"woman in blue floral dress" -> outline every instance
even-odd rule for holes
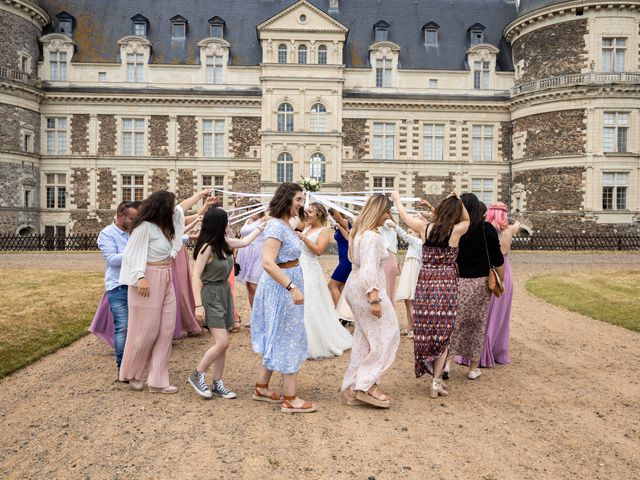
[[[253,400],[274,403],[282,403],[281,411],[285,413],[305,413],[317,411],[316,403],[306,402],[296,396],[296,376],[302,364],[308,357],[307,342],[304,320],[303,274],[299,262],[301,251],[301,244],[289,222],[291,218],[297,215],[304,202],[302,187],[293,183],[283,183],[278,187],[269,206],[270,219],[266,224],[264,231],[263,264],[264,271],[260,278],[254,300],[251,323],[252,345],[255,352],[260,354],[263,358],[253,396]],[[284,390],[284,397],[270,391],[268,386],[274,370],[283,374]]]

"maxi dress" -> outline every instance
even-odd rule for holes
[[[442,355],[449,345],[451,336],[456,322],[458,303],[458,271],[456,260],[458,249],[447,245],[436,245],[427,240],[423,246],[422,264],[415,293],[413,322],[414,342],[415,372],[416,377],[420,377],[429,371],[429,364]]]
[[[294,305],[291,293],[278,283],[265,271],[261,275],[256,291],[251,320],[252,346],[255,352],[263,356],[262,364],[266,369],[284,374],[292,374],[298,372],[302,364],[308,357],[307,339],[304,321],[304,305]],[[282,242],[275,263],[283,263],[299,259],[301,252],[300,241],[292,228],[281,220],[273,218],[267,221],[264,231],[264,239],[274,238]],[[288,278],[304,293],[303,273],[300,264],[290,268],[282,269]]]

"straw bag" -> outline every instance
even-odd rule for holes
[[[489,255],[485,232],[483,223],[481,225],[487,258],[490,268],[488,280],[488,287],[492,294],[499,298],[504,292],[504,285],[494,266],[491,263]]]

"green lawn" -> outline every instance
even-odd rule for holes
[[[602,272],[595,274],[583,274],[549,275],[530,279],[526,284],[527,291],[550,303],[587,316],[635,331],[640,333],[640,271],[618,271],[616,272]]]
[[[86,334],[103,290],[103,274],[99,272],[87,272],[52,270],[0,269],[0,378],[30,363],[71,343]]]

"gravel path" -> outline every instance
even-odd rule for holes
[[[250,401],[250,393],[259,359],[251,350],[249,334],[243,332],[232,337],[224,381],[239,392],[239,399],[203,401],[186,385],[186,377],[210,341],[209,335],[176,340],[170,366],[171,377],[181,390],[173,397],[132,392],[117,382],[111,352],[92,335],[0,381],[0,478],[223,478],[316,479],[320,478],[395,479],[616,479],[639,478],[640,464],[640,335],[551,306],[529,295],[523,287],[527,277],[554,272],[578,272],[640,269],[640,254],[515,252],[511,256],[516,281],[512,329],[512,364],[484,371],[479,381],[468,382],[462,368],[454,367],[447,398],[428,399],[427,381],[413,378],[412,341],[403,338],[394,366],[383,379],[383,387],[395,400],[388,412],[344,405],[338,390],[349,357],[306,362],[301,372],[299,394],[319,402],[320,412],[305,416],[285,416],[274,407]],[[98,254],[50,254],[20,255],[0,254],[0,267],[57,268],[80,270],[102,269],[102,262]],[[245,320],[248,316],[246,297],[241,287],[240,306]],[[322,259],[327,269],[335,263],[335,256]]]

